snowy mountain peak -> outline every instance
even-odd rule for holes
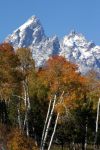
[[[72,29],[70,33],[68,34],[71,36],[75,36],[77,33],[75,29]]]
[[[74,30],[72,30],[69,34],[64,37],[64,39],[69,39],[74,41],[75,42],[79,41],[84,42],[88,42],[85,38],[81,33],[78,33]]]
[[[10,43],[15,49],[17,48],[24,47],[28,47],[32,49],[33,55],[34,61],[35,59],[36,66],[42,66],[49,57],[53,55],[59,55],[63,56],[68,60],[79,65],[79,69],[82,73],[86,73],[88,71],[92,69],[98,71],[96,72],[100,72],[100,46],[96,46],[93,42],[89,42],[82,34],[78,33],[74,30],[73,30],[68,34],[70,35],[65,35],[62,40],[59,40],[57,36],[54,36],[50,38],[45,35],[44,30],[41,24],[39,19],[35,16],[32,16],[27,22],[22,25],[10,35],[7,37],[5,41]]]
[[[24,23],[20,28],[19,26],[19,30],[22,31],[29,27],[32,28],[34,27],[32,26],[35,26],[40,25],[40,21],[39,20],[36,16],[32,16],[32,17],[28,19],[28,21]]]
[[[29,20],[22,25],[10,35],[7,37],[5,41],[8,42],[14,46],[14,48],[23,47],[28,47],[33,44],[38,43],[45,38],[45,36],[43,28],[38,18],[34,16],[32,16]]]
[[[79,69],[82,73],[86,73],[88,71],[92,69],[96,71],[100,72],[100,46],[97,47],[93,42],[89,42],[82,34],[76,33],[75,31],[73,32],[72,32],[68,35],[64,37],[60,44],[61,50],[60,55],[64,56],[65,58],[66,56],[66,59],[70,60],[70,61],[79,65]]]
[[[48,58],[53,55],[57,55],[59,52],[60,46],[59,41],[57,37],[58,36],[54,36],[51,38],[46,37],[46,35],[45,34],[42,26],[39,19],[35,16],[32,16],[27,22],[22,25],[10,35],[7,37],[5,41],[10,43],[15,49],[22,47],[28,47],[32,49],[33,57],[36,63],[36,66],[40,66],[43,65]]]

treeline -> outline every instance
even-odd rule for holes
[[[87,145],[92,145],[92,147],[100,144],[100,137],[99,120],[98,116],[99,112],[99,103],[98,103],[100,95],[100,81],[97,77],[95,72],[91,71],[87,75],[83,76],[78,70],[78,66],[68,61],[64,58],[60,56],[56,56],[49,58],[45,65],[40,68],[35,68],[35,63],[33,59],[31,50],[27,48],[20,48],[15,51],[12,46],[6,43],[2,43],[4,44],[0,44],[0,125],[0,146],[8,150],[42,150],[46,149],[48,150],[52,149],[52,145],[61,146],[63,150],[64,145],[65,146],[72,150],[79,149],[83,150],[87,148]],[[98,115],[97,112],[97,104],[98,106]]]

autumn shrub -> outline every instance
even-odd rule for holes
[[[37,148],[35,141],[31,138],[30,137],[26,137],[23,133],[18,130],[20,129],[13,129],[9,135],[8,137],[7,144],[8,150],[38,150],[38,146]]]

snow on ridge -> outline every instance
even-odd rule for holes
[[[20,26],[19,30],[22,31],[26,29],[26,27],[27,27],[33,24],[34,22],[34,24],[38,22],[36,21],[39,21],[36,16],[32,16],[30,19],[21,26]]]
[[[33,53],[33,57],[35,61],[37,66],[42,66],[49,57],[53,55],[59,55],[63,56],[70,61],[79,65],[79,68],[82,73],[86,72],[92,69],[96,70],[96,71],[100,72],[100,46],[97,46],[92,42],[87,41],[85,37],[81,34],[74,31],[72,31],[69,35],[65,35],[62,40],[59,40],[57,36],[54,36],[50,38],[45,35],[44,30],[39,20],[36,16],[32,16],[28,21],[21,26],[10,35],[7,37],[5,41],[9,42],[15,49],[19,47],[27,47],[31,48]]]
[[[87,71],[86,72],[92,69],[96,71],[99,71],[100,73],[100,46],[94,46],[96,45],[92,42],[87,41],[83,35],[75,32],[73,32],[68,35],[64,37],[60,44],[61,46],[61,50],[60,55],[67,57],[65,58],[79,65],[79,68],[81,72]]]

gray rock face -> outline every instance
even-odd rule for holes
[[[85,73],[92,69],[98,72],[100,72],[100,46],[97,46],[92,42],[87,41],[84,36],[73,31],[68,35],[67,35],[61,40],[58,39],[57,36],[52,37],[50,38],[45,35],[44,30],[38,18],[34,16],[21,26],[5,39],[5,41],[10,43],[15,49],[22,47],[28,47],[32,49],[33,57],[35,61],[37,67],[42,66],[49,57],[55,55],[59,55],[63,56],[68,60],[72,62],[77,64],[79,66],[79,70],[83,73]]]

